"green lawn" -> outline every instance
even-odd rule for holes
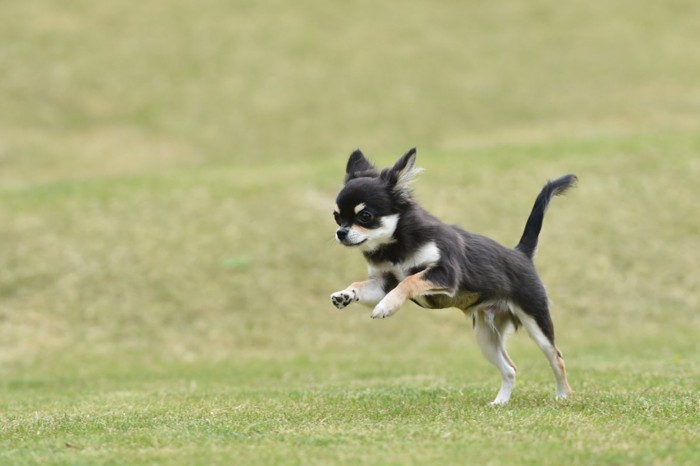
[[[374,2],[140,2],[37,1],[3,3],[0,34],[0,464],[533,464],[700,464],[700,293],[698,286],[700,235],[700,54],[699,3],[684,0],[642,5],[637,2],[415,2],[381,5]],[[534,199],[545,180],[571,171],[579,176],[579,188],[550,205],[535,261],[551,295],[558,345],[565,355],[574,397],[556,403],[553,378],[544,358],[522,331],[511,339],[510,350],[520,375],[509,406],[488,407],[500,384],[498,372],[480,356],[467,319],[456,310],[427,311],[410,304],[389,320],[373,321],[367,308],[334,309],[327,297],[366,273],[361,256],[334,243],[333,205],[348,154],[359,145],[380,165],[389,165],[409,147],[418,146],[418,164],[426,169],[415,186],[420,202],[441,218],[510,245],[516,244]]]

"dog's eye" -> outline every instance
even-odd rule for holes
[[[339,213],[334,211],[333,214],[335,221],[339,226],[341,223],[341,219]]]
[[[372,214],[366,210],[362,210],[357,216],[357,220],[362,223],[369,223],[373,218]]]

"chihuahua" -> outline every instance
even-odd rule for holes
[[[501,371],[502,384],[492,405],[502,405],[508,402],[515,384],[516,368],[505,349],[506,336],[522,325],[545,355],[554,373],[557,399],[566,399],[571,392],[562,355],[555,345],[553,324],[550,316],[548,296],[532,262],[546,209],[553,197],[564,193],[577,182],[576,175],[566,175],[547,183],[537,197],[518,246],[510,250],[491,239],[443,223],[418,205],[414,199],[410,186],[419,169],[415,168],[416,150],[412,148],[391,167],[379,172],[358,149],[351,154],[347,163],[344,187],[337,196],[334,217],[338,227],[335,234],[336,240],[346,247],[360,249],[368,264],[368,280],[353,283],[345,289],[331,294],[331,303],[340,310],[356,301],[372,308],[371,318],[386,318],[396,313],[405,301],[410,300],[422,307],[433,309],[456,307],[472,318],[476,339],[483,355]]]

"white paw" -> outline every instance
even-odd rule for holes
[[[371,314],[371,318],[375,319],[380,318],[385,318],[391,316],[396,310],[387,305],[384,301],[380,301],[374,308]]]
[[[332,304],[338,309],[342,309],[344,308],[354,301],[357,301],[357,297],[354,290],[345,290],[334,293],[330,296]]]
[[[489,403],[490,406],[494,406],[494,407],[498,406],[502,406],[506,405],[509,401],[510,400],[506,398],[506,399],[498,397],[495,400]]]
[[[569,385],[564,385],[562,384],[561,386],[557,386],[556,391],[556,399],[559,400],[566,400],[571,394],[571,389],[567,386]]]

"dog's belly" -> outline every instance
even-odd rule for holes
[[[411,300],[422,307],[431,309],[456,308],[463,310],[466,310],[472,307],[480,301],[481,297],[480,293],[460,293],[455,296],[451,296],[447,294],[434,294],[419,296]]]

